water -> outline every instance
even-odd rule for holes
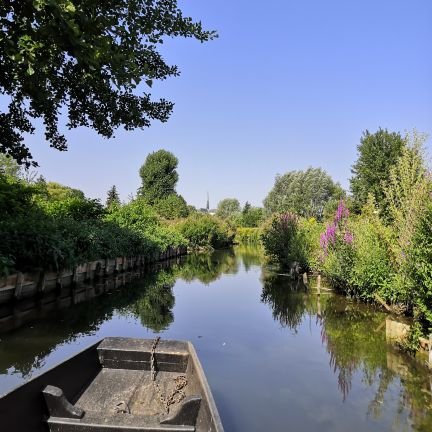
[[[294,431],[299,432],[372,431],[432,431],[432,379],[425,368],[386,344],[385,335],[385,314],[330,293],[317,297],[275,270],[263,265],[259,250],[238,248],[234,251],[217,252],[211,255],[190,256],[180,265],[136,281],[81,304],[48,313],[46,317],[0,336],[0,395],[8,390],[105,336],[123,336],[153,338],[156,333],[166,338],[191,340],[196,347],[227,431]]]

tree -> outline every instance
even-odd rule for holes
[[[63,200],[67,198],[75,198],[79,199],[84,200],[85,198],[84,192],[78,189],[76,189],[60,184],[56,182],[46,182],[46,186],[48,198],[52,200]]]
[[[276,177],[275,184],[273,188],[264,200],[264,207],[267,213],[276,213],[293,212],[299,215],[307,217],[314,217],[321,220],[326,203],[333,198],[339,198],[344,195],[344,191],[339,184],[334,182],[332,178],[321,168],[309,168],[305,171],[292,171]]]
[[[3,154],[0,153],[0,173],[13,178],[17,179],[22,177],[22,169],[15,160],[11,157],[7,155]]]
[[[109,190],[107,193],[106,206],[108,209],[114,205],[115,206],[119,206],[120,204],[120,199],[115,185],[113,185]]]
[[[238,213],[240,213],[241,209],[238,199],[232,198],[228,198],[221,200],[218,204],[216,214],[219,217],[226,219],[231,217]]]
[[[360,210],[366,203],[368,198],[368,193],[372,194],[377,204],[382,208],[385,196],[383,187],[383,183],[389,180],[391,167],[395,165],[403,150],[406,145],[404,138],[398,132],[389,132],[385,129],[380,128],[377,132],[371,133],[366,130],[363,135],[358,146],[358,159],[352,167],[352,172],[353,176],[350,180],[351,189],[355,204],[356,210]]]
[[[188,206],[184,198],[176,193],[169,195],[166,197],[155,202],[153,206],[159,216],[169,220],[187,217],[189,215],[189,211]]]
[[[142,186],[139,191],[139,194],[152,206],[156,201],[161,200],[175,193],[175,189],[178,179],[178,174],[176,170],[178,164],[178,160],[172,153],[165,150],[159,150],[148,155],[145,162],[140,169],[139,173],[142,180]]]
[[[194,38],[202,42],[215,38],[215,32],[203,30],[201,23],[184,16],[177,5],[177,0],[113,0],[109,1],[79,0],[11,0],[0,3],[0,92],[7,97],[8,108],[0,113],[0,152],[11,155],[19,164],[36,165],[28,148],[24,143],[24,135],[35,131],[33,119],[41,119],[45,127],[45,136],[51,147],[64,151],[67,147],[66,137],[59,131],[58,119],[61,111],[65,110],[68,120],[67,125],[69,129],[85,126],[90,126],[104,137],[112,137],[115,129],[122,126],[127,130],[148,127],[152,120],[167,121],[174,105],[165,99],[152,100],[151,96],[140,84],[144,82],[151,88],[153,80],[160,80],[179,75],[178,67],[167,64],[157,48],[168,37]]]
[[[263,217],[263,209],[258,207],[252,207],[250,203],[246,202],[244,207],[242,211],[241,222],[243,227],[258,227],[262,221]]]

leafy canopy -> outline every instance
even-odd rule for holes
[[[372,194],[377,204],[381,206],[384,200],[385,196],[383,188],[383,183],[389,180],[391,167],[395,165],[398,159],[401,155],[406,143],[403,137],[398,132],[390,132],[385,129],[380,128],[377,132],[371,133],[366,130],[363,135],[357,148],[358,152],[358,159],[352,167],[352,171],[353,177],[350,179],[351,189],[357,210],[360,210],[366,203],[368,199],[368,193]]]
[[[269,213],[277,213],[292,212],[305,217],[314,217],[319,220],[322,219],[324,208],[327,202],[333,198],[340,198],[344,193],[339,184],[334,182],[332,178],[321,168],[309,168],[304,171],[292,171],[280,176],[276,176],[275,185],[264,200],[264,208]]]
[[[164,150],[159,150],[148,155],[145,162],[140,169],[139,173],[142,180],[142,186],[139,191],[140,196],[144,198],[151,206],[157,201],[165,198],[175,193],[175,189],[178,179],[178,174],[176,170],[178,164],[178,160],[171,152]]]
[[[36,165],[28,148],[24,143],[24,135],[36,131],[32,120],[41,118],[45,128],[45,136],[51,147],[61,150],[67,150],[67,140],[59,128],[59,111],[67,113],[67,127],[71,129],[82,126],[90,127],[106,138],[112,137],[115,129],[121,126],[128,130],[150,126],[152,120],[167,121],[173,107],[172,103],[164,99],[152,100],[151,95],[138,85],[144,81],[150,88],[153,81],[179,75],[178,67],[167,64],[157,49],[166,37],[194,38],[202,42],[210,40],[216,36],[215,32],[204,30],[200,22],[194,22],[190,17],[184,17],[175,0],[9,0],[0,3],[0,91],[5,97],[8,108],[0,114],[0,152],[9,154],[21,164]]]
[[[241,211],[241,207],[239,202],[238,199],[232,198],[227,198],[222,200],[218,203],[216,215],[224,219],[230,218]]]

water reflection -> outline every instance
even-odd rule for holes
[[[377,419],[382,415],[386,398],[391,392],[392,385],[397,384],[401,385],[398,408],[394,415],[395,424],[403,424],[405,411],[408,407],[410,421],[415,431],[432,431],[432,379],[425,368],[417,361],[408,357],[391,346],[387,346],[385,334],[385,314],[369,306],[351,301],[340,296],[329,293],[319,296],[309,291],[301,281],[294,281],[264,267],[262,274],[263,291],[260,300],[271,308],[273,317],[282,326],[296,332],[303,326],[305,318],[314,319],[316,324],[320,329],[322,343],[328,353],[329,367],[337,377],[338,386],[343,402],[347,401],[356,374],[360,374],[361,380],[365,385],[376,389],[373,397],[369,402],[367,415]]]
[[[263,285],[261,297],[261,301],[269,305],[272,310],[273,319],[278,321],[282,327],[286,327],[295,332],[302,322],[304,314],[307,313],[307,301],[309,297],[307,294],[307,289],[305,285],[299,281],[293,282],[287,277],[268,270],[264,268],[262,272],[261,280]]]
[[[224,274],[236,274],[239,270],[239,264],[238,259],[233,249],[228,249],[221,251],[215,251],[212,253],[207,253],[193,254],[187,257],[178,269],[177,274],[178,277],[188,282],[196,281],[197,280],[206,285],[210,284],[220,278]]]
[[[150,329],[157,333],[167,329],[175,319],[172,310],[175,304],[175,299],[172,290],[176,280],[177,266],[173,268],[161,271],[157,273],[146,276],[143,282],[145,289],[140,294],[139,298],[129,304],[122,312],[127,314],[131,314],[140,320],[141,324],[145,327]]]
[[[234,250],[220,251],[210,254],[191,255],[155,273],[141,275],[135,280],[123,275],[99,285],[61,294],[52,304],[63,307],[52,308],[34,323],[1,335],[0,350],[0,393],[2,393],[2,378],[16,374],[21,381],[46,366],[47,359],[60,361],[77,350],[75,344],[85,336],[98,338],[112,333],[143,336],[143,328],[156,333],[182,330],[187,337],[197,332],[192,323],[200,323],[197,309],[204,308],[203,319],[209,327],[200,331],[205,337],[199,340],[208,352],[208,360],[215,375],[214,381],[229,382],[229,391],[237,392],[233,402],[244,413],[252,411],[247,404],[248,395],[264,391],[272,420],[284,423],[289,407],[273,415],[285,395],[289,397],[291,391],[301,391],[302,386],[326,385],[325,396],[335,393],[336,405],[350,417],[350,406],[372,419],[380,419],[380,430],[403,430],[432,431],[432,380],[425,368],[385,344],[385,314],[370,307],[327,292],[318,296],[300,281],[293,281],[262,263],[262,256],[258,249],[238,247]],[[313,345],[310,352],[307,347],[294,360],[287,355],[286,337],[301,351],[303,345],[297,341],[305,337],[306,329],[309,334],[307,341]],[[266,374],[260,389],[252,387],[251,374],[259,381],[262,374],[261,358],[266,359],[268,367],[280,371],[276,378]],[[314,404],[322,404],[327,409],[327,402],[312,394],[296,394],[294,399],[305,402],[307,409]],[[245,370],[247,384],[239,382],[234,390],[232,381],[241,375],[240,370]],[[229,336],[227,345],[218,342],[219,352],[214,343],[221,333]],[[301,372],[300,387],[296,387],[296,377],[290,376],[290,369]],[[318,430],[331,431],[334,424],[328,423]],[[181,321],[181,303],[188,310]],[[304,366],[297,368],[293,361],[304,361]],[[31,309],[23,305],[19,314]],[[210,305],[206,305],[206,296],[211,296]],[[256,346],[263,347],[262,353],[256,351]],[[359,426],[352,431],[368,430]],[[315,368],[308,377],[308,367]],[[263,430],[259,429],[242,428],[236,430]],[[15,322],[20,326],[24,317]],[[212,284],[212,290],[202,287]],[[255,329],[252,338],[250,328]],[[177,282],[181,287],[174,290]],[[307,416],[307,411],[298,415]]]

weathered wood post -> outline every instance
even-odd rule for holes
[[[320,295],[321,285],[321,275],[318,275],[317,278],[317,295]]]

